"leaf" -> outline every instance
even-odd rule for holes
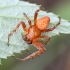
[[[28,24],[26,19],[23,15],[23,11],[24,12],[28,15],[32,22],[33,22],[34,15],[35,11],[39,8],[39,5],[33,4],[27,2],[15,0],[0,0],[0,64],[1,62],[1,58],[7,59],[8,56],[12,56],[14,52],[15,53],[19,53],[23,50],[26,50],[29,46],[24,40],[23,42],[22,36],[22,32],[24,35],[24,32],[21,26],[20,27],[11,37],[10,40],[10,46],[7,46],[7,41],[8,35],[15,27],[21,20],[25,22],[28,27]],[[59,33],[70,34],[70,23],[66,20],[62,19],[61,22],[61,23],[55,30],[51,32],[43,33],[44,34],[50,36],[50,37],[55,35],[59,35]],[[54,25],[58,23],[59,19],[58,16],[50,12],[42,11],[40,11],[38,17],[39,18],[45,16],[49,16],[50,18],[50,23],[49,28],[54,26]]]

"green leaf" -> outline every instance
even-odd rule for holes
[[[20,27],[11,37],[10,40],[10,44],[11,45],[7,46],[7,41],[8,35],[16,26],[21,20],[25,22],[28,27],[28,24],[26,19],[23,15],[23,11],[24,12],[28,15],[32,22],[33,22],[34,14],[37,9],[39,9],[40,5],[32,4],[27,2],[15,0],[0,0],[0,64],[1,62],[1,58],[3,58],[7,59],[8,56],[12,56],[14,52],[15,53],[19,53],[23,50],[26,50],[29,46],[24,40],[23,42],[22,36],[22,32],[24,35],[24,32],[21,26]],[[70,34],[70,23],[66,20],[62,19],[61,22],[61,23],[55,30],[51,32],[43,33],[44,34],[50,36],[50,37],[55,35],[59,35],[59,33]],[[54,26],[54,25],[58,23],[59,19],[57,15],[53,14],[52,12],[40,11],[38,17],[39,18],[45,16],[49,16],[50,18],[50,23],[49,28]]]
[[[0,65],[2,65],[1,60],[0,58]]]

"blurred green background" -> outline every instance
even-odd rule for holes
[[[12,57],[8,57],[8,59],[2,59],[2,64],[4,64],[0,66],[0,70],[70,70],[70,35],[60,34],[60,36],[55,36],[50,38],[52,39],[50,41],[46,46],[47,51],[38,57],[37,57],[34,59],[30,59],[29,61],[23,62],[17,60]],[[42,5],[44,8],[50,12],[52,12],[57,15],[60,15],[60,17],[66,19],[66,20],[70,20],[70,0],[25,0],[28,1],[32,3],[36,3]],[[29,54],[25,51],[23,52],[21,53],[23,54],[14,54],[18,57],[23,58]],[[30,47],[30,51],[28,52],[32,52],[31,53],[37,50],[35,47],[31,46]]]

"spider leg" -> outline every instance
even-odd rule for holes
[[[47,40],[45,43],[45,45],[49,42],[50,38],[51,37],[47,36],[43,35],[45,36],[40,36],[40,38],[46,38]]]
[[[34,41],[33,44],[33,45],[39,50],[35,52],[28,56],[23,59],[17,58],[16,59],[23,61],[25,61],[31,58],[34,58],[39,55],[46,51],[46,48],[45,48],[43,43],[42,43],[37,40],[38,41]]]
[[[26,18],[27,19],[30,26],[32,25],[31,20],[29,18],[26,14],[27,13],[23,13]]]
[[[61,19],[59,16],[59,22],[52,28],[46,29],[42,31],[46,32],[53,31],[60,23]]]
[[[19,22],[15,28],[14,27],[13,31],[11,31],[8,35],[8,43],[7,43],[9,47],[9,40],[11,35],[15,32],[16,32],[16,31],[19,27],[21,24],[23,29],[26,33],[27,31],[27,29],[25,24],[22,20],[21,22]]]
[[[40,10],[45,10],[43,9],[45,8],[41,7],[35,11],[34,18],[34,26],[36,24],[38,13]]]

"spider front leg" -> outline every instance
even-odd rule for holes
[[[25,14],[27,13],[23,13],[23,14],[26,18],[27,19],[30,26],[32,25],[31,21],[27,15]]]
[[[42,8],[41,6],[39,9],[35,11],[34,18],[34,26],[36,24],[38,13],[40,10],[44,10],[43,6]]]
[[[17,26],[12,30],[14,31],[11,31],[8,35],[8,43],[7,43],[9,47],[9,43],[10,35],[11,37],[13,33],[16,32],[16,31],[19,27],[21,24],[23,29],[26,33],[28,29],[27,29],[25,24],[22,20],[21,22],[17,24]]]
[[[46,51],[46,48],[45,48],[43,43],[42,43],[37,40],[35,40],[35,42],[34,40],[32,44],[39,50],[35,52],[28,56],[23,59],[18,58],[14,57],[17,59],[23,61],[25,61],[31,58],[34,58],[39,55]]]
[[[59,18],[59,22],[52,28],[47,29],[43,30],[43,32],[47,32],[52,31],[60,24],[61,20],[60,16]]]

